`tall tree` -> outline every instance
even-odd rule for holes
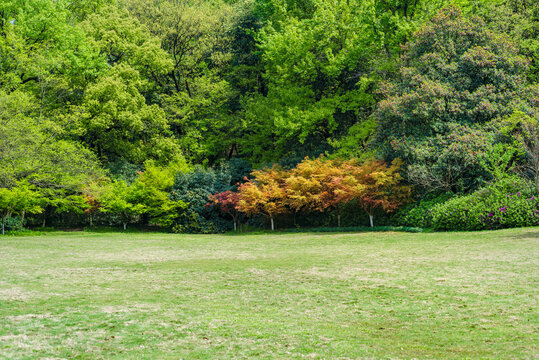
[[[511,113],[512,106],[525,96],[525,75],[528,61],[518,53],[518,49],[507,36],[490,31],[481,19],[475,16],[466,17],[458,7],[449,7],[442,10],[419,30],[406,46],[399,77],[384,82],[380,89],[386,98],[379,103],[374,118],[377,122],[377,143],[386,159],[403,158],[409,168],[408,174],[414,171],[417,148],[435,148],[437,143],[442,143],[447,155],[454,146],[459,147],[460,136],[470,136],[473,142],[465,146],[470,153],[481,152],[484,147],[480,142],[484,125],[494,119],[504,117]],[[466,158],[463,153],[451,152],[454,156],[445,160],[453,165],[449,167],[439,167],[440,172],[436,179],[446,179],[453,177],[476,178],[477,165],[462,163]],[[468,190],[478,185],[457,186],[456,182],[450,182],[451,190]],[[421,180],[416,184],[428,191],[438,186],[422,183],[425,177],[412,177]],[[460,169],[458,174],[452,174],[455,167]],[[470,148],[470,144],[476,144],[476,148]],[[421,157],[430,156],[427,151]]]

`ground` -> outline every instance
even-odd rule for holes
[[[43,236],[0,238],[0,357],[11,359],[26,358],[150,359],[299,358],[385,358],[390,359],[425,358],[449,359],[454,358],[538,358],[538,263],[539,227],[489,232],[452,233],[386,233],[215,235],[56,233]]]

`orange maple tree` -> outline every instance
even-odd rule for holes
[[[254,171],[250,174],[254,177],[254,179],[240,185],[239,190],[239,200],[236,208],[240,211],[245,213],[250,216],[258,214],[264,214],[270,218],[271,225],[271,229],[275,230],[274,221],[275,216],[286,212],[287,208],[285,202],[286,195],[285,182],[288,173],[277,165],[272,168]]]
[[[360,206],[369,215],[370,223],[370,227],[374,226],[373,218],[375,209],[382,209],[388,212],[392,212],[409,199],[411,191],[410,187],[402,184],[401,183],[402,178],[399,172],[402,161],[398,159],[388,166],[385,162],[377,160],[370,160],[362,164],[351,169],[353,177],[364,187],[354,195],[354,199],[358,202]]]

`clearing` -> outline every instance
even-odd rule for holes
[[[0,358],[130,358],[134,359],[177,358],[272,358],[538,358],[538,271],[539,227],[486,232],[452,233],[326,233],[235,235],[182,235],[150,233],[55,233],[42,236],[0,238]]]

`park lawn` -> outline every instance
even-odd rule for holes
[[[486,232],[454,233],[325,233],[241,235],[201,235],[94,233],[55,233],[42,236],[0,238],[0,357],[9,359],[28,358],[148,359],[299,358],[435,358],[440,359],[461,358],[538,358],[538,310],[537,306],[539,227]]]

